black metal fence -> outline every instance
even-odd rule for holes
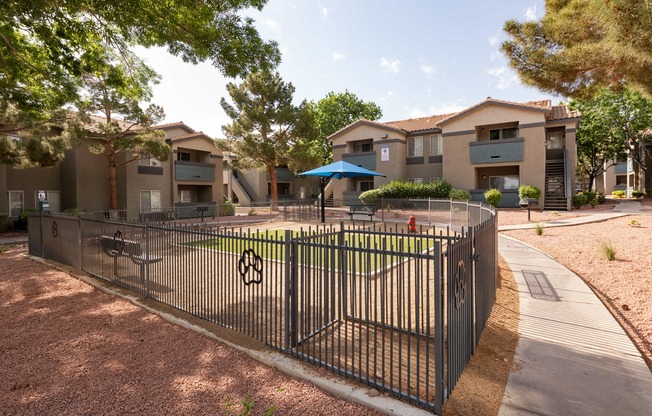
[[[371,223],[364,227],[346,226],[342,223],[289,230],[256,230],[176,224],[151,223],[139,224],[102,219],[53,215],[33,216],[29,218],[30,253],[76,267],[93,275],[209,321],[248,335],[277,350],[285,352],[440,414],[443,403],[452,390],[474,350],[495,300],[496,280],[496,226],[493,211],[485,206],[470,204],[464,219],[479,218],[476,224],[454,230],[449,227],[420,227],[419,233],[408,233],[404,224]]]

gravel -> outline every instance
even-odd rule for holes
[[[119,297],[107,294],[67,274],[23,257],[25,247],[14,247],[0,257],[0,370],[0,415],[128,415],[192,414],[199,415],[264,415],[273,413],[277,415],[377,415],[375,411],[328,395],[310,383],[294,378],[253,360],[245,354],[207,337],[170,323]]]

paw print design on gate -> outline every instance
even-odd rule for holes
[[[262,283],[262,258],[253,251],[253,249],[248,249],[243,252],[239,261],[238,268],[244,284],[247,286],[253,283],[259,284]]]

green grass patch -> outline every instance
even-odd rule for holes
[[[360,273],[388,266],[407,257],[399,253],[421,253],[434,247],[435,239],[416,235],[388,235],[344,233],[344,245],[348,247],[346,263],[348,269],[353,269]],[[283,243],[286,238],[286,230],[271,230],[262,232],[230,236],[221,236],[217,238],[197,241],[183,244],[188,246],[236,254],[240,254],[246,250],[251,249],[263,259],[279,261],[285,261],[286,251]],[[290,233],[290,239],[300,238],[298,264],[311,264],[317,267],[334,267],[339,270],[342,259],[332,247],[340,245],[338,233],[325,235],[320,233],[318,238],[295,230]]]

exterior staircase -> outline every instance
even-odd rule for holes
[[[245,181],[240,179],[231,173],[231,179],[234,192],[238,198],[239,202],[242,206],[249,206],[254,200],[252,193],[248,185]]]
[[[556,159],[546,161],[545,184],[545,193],[544,197],[545,204],[544,209],[549,210],[567,210],[567,202],[565,184],[566,184],[565,175],[565,164],[564,159]]]

